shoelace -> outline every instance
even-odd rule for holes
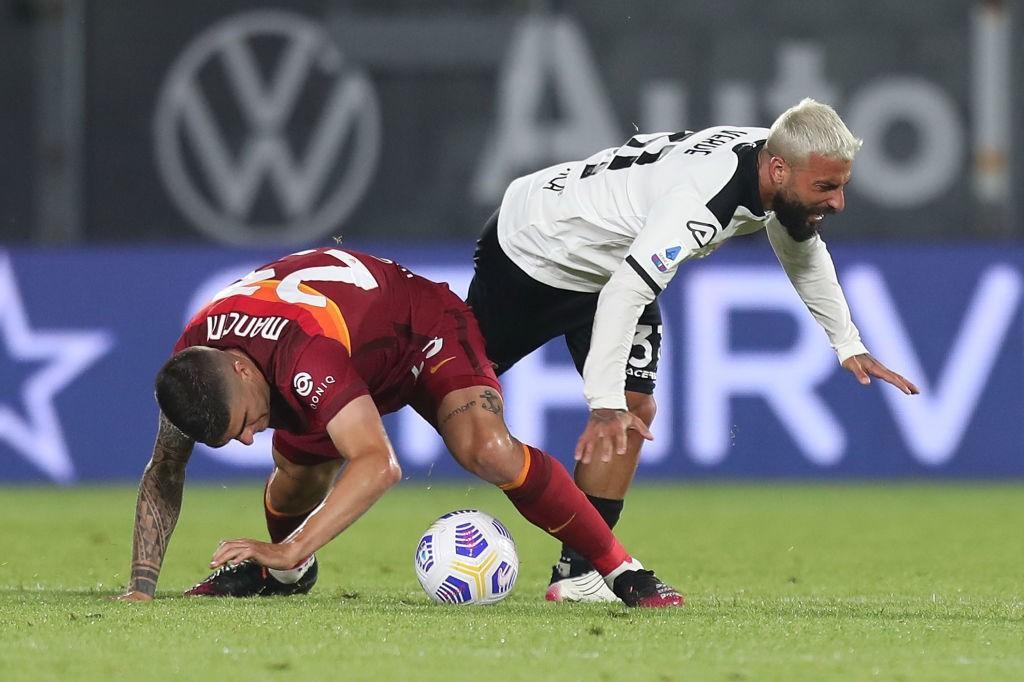
[[[663,584],[655,576],[653,570],[641,569],[636,572],[633,586],[637,593],[642,596],[646,596],[659,591],[659,587]]]
[[[210,582],[221,576],[223,574],[240,568],[249,563],[247,560],[236,564],[225,564],[219,567],[205,579],[198,584]]]
[[[657,578],[652,570],[641,569],[636,571],[636,575],[630,585],[634,593],[641,598],[645,598],[653,595],[668,596],[676,593],[675,589],[664,583]]]

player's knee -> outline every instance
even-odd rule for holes
[[[489,434],[488,435],[465,439],[458,445],[452,448],[452,453],[463,468],[486,481],[497,484],[504,483],[515,478],[518,474],[521,463],[516,460],[517,450],[510,438]]]
[[[657,404],[653,395],[629,392],[627,395],[627,405],[628,411],[638,417],[649,427],[652,425],[657,412]]]

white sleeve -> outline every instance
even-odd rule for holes
[[[713,214],[689,192],[679,191],[667,195],[653,205],[643,228],[627,255],[600,292],[592,332],[591,345],[583,370],[585,397],[590,408],[626,409],[625,394],[625,375],[637,322],[645,306],[652,302],[673,277],[679,264],[689,259],[701,248],[721,237],[722,232]]]
[[[636,324],[645,306],[655,298],[646,285],[627,264],[617,269],[600,293],[592,331],[591,346],[585,362],[583,374],[585,398],[590,409],[608,408],[626,410],[625,391],[625,372],[632,345]]]
[[[772,247],[797,292],[813,316],[825,331],[841,363],[851,356],[868,352],[852,320],[850,310],[838,280],[833,262],[824,241],[817,235],[803,242],[793,240],[776,218],[772,217],[768,222],[766,229]]]

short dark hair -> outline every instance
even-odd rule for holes
[[[155,382],[156,399],[163,413],[173,425],[193,440],[208,444],[218,442],[224,437],[229,425],[228,386],[224,371],[224,364],[213,349],[205,347],[191,347],[178,352],[167,361],[158,373]]]

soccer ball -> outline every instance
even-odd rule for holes
[[[429,597],[438,603],[457,604],[490,604],[502,600],[513,588],[518,572],[518,558],[514,541],[508,529],[499,521],[490,515],[476,509],[461,509],[441,516],[421,536],[416,551],[414,561],[417,576],[422,587]]]

